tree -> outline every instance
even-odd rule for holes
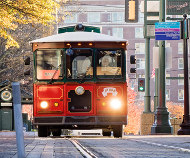
[[[168,111],[170,112],[170,116],[171,118],[175,118],[179,119],[183,118],[184,110],[183,104],[170,102],[167,102]]]
[[[48,25],[55,20],[55,16],[54,17],[53,12],[55,15],[56,10],[56,8],[59,8],[61,4],[65,3],[69,0],[1,0],[0,3],[0,37],[6,39],[6,49],[7,49],[12,46],[19,47],[19,45],[16,40],[15,40],[11,34],[11,30],[15,31],[19,24],[28,24],[30,23],[34,25],[35,24],[42,24],[47,26]]]
[[[128,123],[126,127],[124,128],[124,132],[130,134],[128,133],[138,134],[140,127],[140,117],[143,110],[143,102],[137,102],[135,101],[137,93],[132,89],[128,86],[128,91],[127,95],[128,93],[127,99],[128,97]]]
[[[63,11],[63,6],[70,0],[59,0],[61,1],[55,0],[1,0],[0,3],[0,77],[0,82],[8,79],[10,82],[15,81],[22,81],[27,80],[27,83],[21,86],[28,92],[32,92],[32,64],[26,68],[31,70],[31,75],[25,79],[23,74],[24,72],[24,67],[23,56],[30,56],[32,61],[31,44],[30,46],[29,42],[35,39],[50,35],[54,32],[54,27],[57,23],[56,18],[57,8]]]

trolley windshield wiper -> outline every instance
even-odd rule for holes
[[[52,77],[48,83],[51,84],[52,84],[53,79],[58,71],[61,65],[62,64],[58,65],[56,69],[55,70],[54,75],[53,73]]]
[[[83,75],[80,81],[80,83],[82,83],[84,79],[87,75],[86,75],[90,68],[91,68],[91,63]]]
[[[115,74],[114,73],[114,78],[113,76],[112,80],[115,80],[115,78],[119,71],[120,71],[121,67],[118,67],[118,68]]]

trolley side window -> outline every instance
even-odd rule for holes
[[[92,50],[90,49],[68,49],[66,52],[66,58],[67,78],[70,79],[85,79],[92,78],[93,76],[92,58]]]
[[[97,77],[100,78],[121,78],[122,76],[122,50],[97,50],[97,69],[96,67]]]
[[[61,60],[62,54],[61,50],[54,50],[50,49],[52,50],[38,50],[36,54],[36,65],[37,79],[42,80],[49,80],[53,78],[54,79],[61,79],[63,77],[62,64]]]

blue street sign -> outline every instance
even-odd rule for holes
[[[155,40],[180,40],[180,22],[158,22],[156,23],[155,24]]]

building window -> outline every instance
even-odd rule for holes
[[[145,43],[135,43],[135,54],[145,54]]]
[[[137,76],[137,80],[138,82],[138,78],[145,78],[145,75],[143,74],[138,74]]]
[[[178,69],[183,69],[183,58],[179,58],[178,61]]]
[[[124,12],[113,12],[112,15],[112,22],[115,23],[124,23]]]
[[[89,12],[88,15],[88,23],[100,23],[100,13],[98,12]]]
[[[111,30],[107,30],[107,35],[110,35],[111,37]]]
[[[178,85],[184,85],[184,79],[178,79]],[[178,77],[184,77],[184,74],[178,74]]]
[[[138,19],[140,23],[144,23],[144,13],[141,12],[139,8],[139,17],[138,18],[140,19]]]
[[[123,28],[112,28],[112,35],[119,38],[123,38]]]
[[[170,100],[170,90],[168,89],[166,89],[166,100]]]
[[[184,90],[183,89],[179,89],[178,92],[178,100],[184,100]]]
[[[141,58],[137,58],[139,59],[136,59],[136,68],[139,69],[145,69],[145,59]]]
[[[182,54],[183,52],[183,43],[178,43],[178,54]]]
[[[135,28],[135,38],[144,38],[143,33],[143,28],[141,28],[137,27],[139,28]]]
[[[170,79],[166,79],[166,85],[170,85]],[[170,77],[170,74],[166,74],[166,77]]]
[[[137,84],[135,79],[130,79],[130,83],[129,81],[130,87],[133,91],[134,89],[136,84]]]
[[[71,14],[73,15],[69,15],[65,17],[64,22],[65,23],[77,23],[77,14]]]

